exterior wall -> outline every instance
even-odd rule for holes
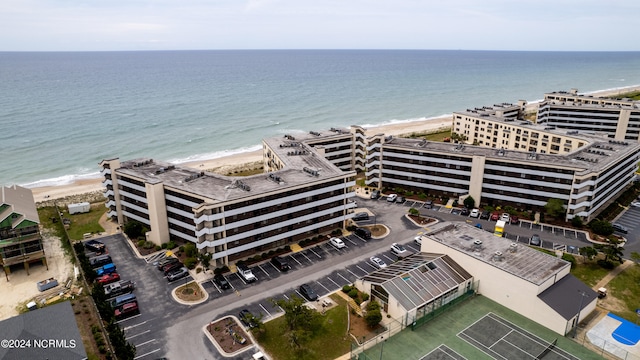
[[[147,240],[152,242],[156,245],[160,246],[161,244],[169,241],[169,233],[167,217],[167,207],[165,201],[165,197],[163,185],[162,183],[152,184],[146,183],[145,185],[148,202],[148,208],[155,210],[149,212],[149,219],[151,231],[146,234]]]
[[[536,296],[544,289],[536,285],[481,261],[477,260],[470,256],[452,249],[439,242],[423,237],[422,249],[428,249],[429,252],[442,253],[449,255],[453,260],[465,269],[473,269],[474,278],[479,282],[478,293],[550,329],[564,336],[566,332],[567,322]],[[544,286],[549,287],[549,283],[545,282]],[[503,284],[509,284],[508,288]]]
[[[485,164],[486,158],[483,156],[473,156],[472,163],[472,167],[470,179],[469,194],[475,201],[475,204],[480,204],[482,201],[482,191],[483,177],[485,170]]]

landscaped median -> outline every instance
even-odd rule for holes
[[[172,295],[176,301],[184,305],[196,305],[205,302],[209,296],[208,292],[203,289],[197,281],[192,281],[184,285],[177,287],[172,291]]]

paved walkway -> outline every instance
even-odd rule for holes
[[[624,263],[614,269],[602,278],[597,284],[593,286],[593,290],[597,291],[599,288],[604,287],[606,288],[606,285],[614,278],[620,273],[627,268],[635,264],[635,262],[630,260],[625,260]]]

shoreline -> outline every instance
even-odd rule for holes
[[[36,203],[46,202],[63,199],[77,199],[79,195],[103,192],[102,177],[79,179],[67,184],[33,187],[31,189]],[[452,114],[442,116],[412,121],[389,123],[376,126],[365,127],[367,136],[383,133],[383,134],[397,136],[425,132],[434,132],[439,129],[452,128]],[[228,172],[248,166],[255,166],[254,163],[262,161],[262,149],[253,151],[243,152],[221,157],[181,163],[178,165],[202,170],[223,169]],[[601,97],[621,94],[640,90],[640,85],[602,90],[585,93],[580,93]],[[527,102],[526,110],[531,111],[539,105],[537,101]],[[69,200],[74,202],[79,200]]]

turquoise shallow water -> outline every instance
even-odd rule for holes
[[[127,159],[142,156],[176,162],[216,157],[257,149],[263,137],[295,132],[356,124],[372,126],[435,117],[467,108],[522,99],[535,102],[546,92],[578,88],[582,93],[640,84],[640,52],[564,52],[313,50],[254,51],[67,52],[63,53],[0,53],[0,139],[3,149],[0,159],[0,185],[20,184],[30,186],[63,184],[82,177],[96,177],[101,159],[116,157]]]

